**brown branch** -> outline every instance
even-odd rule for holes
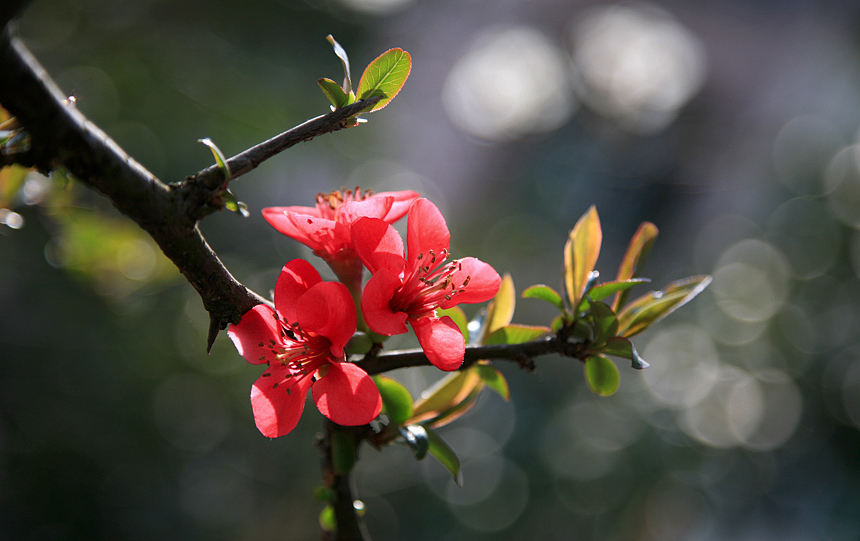
[[[215,165],[177,184],[165,184],[132,158],[69,102],[47,73],[20,40],[12,36],[12,23],[7,25],[0,40],[0,104],[23,125],[31,137],[31,148],[27,153],[27,162],[47,172],[64,166],[74,178],[109,197],[116,208],[149,233],[165,254],[199,293],[210,318],[207,350],[211,346],[220,329],[237,322],[253,306],[267,301],[241,284],[232,276],[206,242],[197,226],[198,220],[221,207],[221,196],[226,185],[223,176]],[[266,159],[299,142],[347,127],[347,119],[372,104],[374,100],[366,100],[309,121],[231,158],[228,162],[234,177],[250,171]]]
[[[469,346],[466,349],[463,363],[460,368],[461,370],[469,367],[481,360],[508,360],[518,362],[522,368],[529,370],[533,369],[532,359],[538,356],[556,353],[567,357],[580,358],[583,344],[570,342],[557,335],[552,335],[547,337],[532,341],[519,344],[512,344]],[[387,352],[368,356],[354,363],[371,375],[378,374],[401,368],[432,365],[422,349]]]
[[[226,162],[230,170],[232,179],[252,171],[262,162],[287,149],[299,143],[310,140],[317,136],[347,128],[351,125],[349,119],[381,100],[384,96],[376,96],[368,99],[361,100],[332,112],[307,121],[268,140],[258,144],[230,158]],[[201,186],[212,191],[224,184],[225,179],[216,164],[188,177],[186,184],[193,186]]]
[[[183,200],[190,216],[198,221],[221,207],[217,200],[229,181],[249,172],[256,168],[260,163],[301,142],[310,140],[317,136],[341,130],[351,125],[350,118],[379,101],[380,96],[364,100],[360,100],[348,106],[307,121],[268,140],[258,144],[226,160],[230,173],[230,179],[225,179],[222,172],[216,164],[187,177],[185,181],[174,185]]]
[[[63,166],[79,181],[109,197],[117,209],[134,221],[149,234],[199,293],[210,316],[209,347],[217,332],[231,322],[237,322],[244,312],[265,300],[236,281],[207,244],[190,213],[184,211],[184,202],[171,186],[166,185],[128,155],[110,138],[67,101],[57,86],[20,40],[12,36],[9,25],[0,40],[0,104],[19,120],[31,136],[31,150],[35,165],[46,172]]]

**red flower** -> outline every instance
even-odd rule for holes
[[[286,264],[276,283],[274,303],[276,311],[265,305],[258,305],[244,315],[238,325],[231,325],[228,333],[240,354],[251,364],[265,364],[269,366],[252,387],[251,400],[256,426],[266,437],[284,436],[296,426],[303,411],[308,390],[312,388],[312,397],[321,413],[337,424],[355,426],[368,423],[380,413],[381,397],[371,377],[355,365],[345,361],[344,347],[356,329],[356,315],[352,297],[344,285],[336,282],[323,282],[315,269],[307,261],[296,259]]]
[[[413,191],[383,192],[376,195],[369,191],[363,193],[357,186],[355,190],[335,191],[328,194],[316,194],[316,207],[289,206],[264,208],[262,212],[265,219],[280,232],[310,247],[316,255],[324,259],[335,272],[340,280],[348,286],[360,290],[362,268],[354,249],[348,227],[358,218],[364,216],[378,218],[392,224],[405,215],[409,207],[420,195]]]
[[[407,332],[406,321],[410,323],[429,360],[441,370],[456,370],[463,362],[465,343],[462,333],[450,317],[437,317],[436,308],[446,309],[461,303],[474,303],[487,301],[497,293],[501,282],[499,275],[490,265],[472,257],[447,263],[450,235],[443,217],[435,205],[426,199],[418,199],[410,206],[407,227],[408,259],[404,254],[403,240],[393,227],[382,220],[371,218],[360,218],[353,224],[351,231],[356,252],[373,275],[366,285],[362,297],[361,306],[364,317],[371,330],[384,336]]]

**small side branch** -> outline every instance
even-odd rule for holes
[[[480,360],[508,360],[516,362],[528,370],[532,366],[529,361],[535,357],[554,353],[570,357],[578,358],[582,344],[568,342],[555,335],[533,341],[519,344],[509,344],[482,346],[470,346],[466,348],[463,364],[460,369],[468,368]],[[378,374],[401,368],[432,365],[422,349],[395,351],[366,356],[355,364],[371,375]]]
[[[252,147],[230,158],[226,161],[231,173],[231,180],[253,170],[264,161],[297,144],[327,133],[331,133],[349,127],[349,119],[381,100],[384,96],[377,96],[364,100],[359,100],[352,104],[327,114],[316,117]],[[226,180],[216,164],[189,176],[183,184],[190,189],[201,187],[208,190],[218,189]]]

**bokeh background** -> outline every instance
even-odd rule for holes
[[[196,140],[209,136],[228,156],[329,109],[315,80],[341,77],[341,66],[324,37],[332,33],[350,53],[356,79],[368,61],[392,46],[413,54],[413,73],[399,97],[367,124],[297,146],[231,185],[252,212],[248,219],[226,212],[207,218],[201,229],[238,280],[263,293],[271,290],[282,264],[309,251],[271,229],[258,213],[265,206],[311,204],[315,193],[345,187],[418,190],[442,208],[452,231],[454,255],[475,255],[512,276],[519,291],[536,282],[558,286],[564,239],[578,217],[595,203],[605,232],[599,270],[611,278],[638,223],[649,219],[662,230],[645,271],[657,287],[691,274],[710,273],[715,281],[701,297],[633,341],[652,367],[639,373],[621,363],[621,390],[603,399],[588,392],[577,362],[541,357],[533,375],[499,362],[511,386],[511,403],[487,392],[473,412],[441,431],[463,461],[462,489],[432,457],[417,463],[406,447],[364,448],[354,478],[374,540],[854,540],[860,536],[860,325],[858,275],[860,271],[860,8],[852,1],[661,2],[348,0],[294,1],[35,0],[20,20],[20,35],[79,108],[164,181],[175,181],[211,164],[211,153]],[[294,434],[275,440],[263,438],[253,424],[247,393],[259,370],[241,360],[225,336],[205,355],[206,315],[196,294],[134,224],[113,212],[108,201],[61,177],[5,175],[0,193],[0,327],[0,538],[29,540],[106,539],[272,540],[317,538],[319,458],[313,444],[322,417],[310,405]],[[535,300],[519,300],[515,322],[548,323],[553,310]],[[393,374],[417,394],[440,374],[424,369]],[[395,337],[390,347],[410,347],[410,337]]]

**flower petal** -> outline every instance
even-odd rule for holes
[[[272,350],[272,339],[279,343],[280,335],[280,327],[274,316],[274,311],[267,305],[260,304],[255,306],[243,315],[239,324],[230,325],[227,332],[239,353],[250,363],[259,364],[275,360]]]
[[[315,207],[292,206],[287,207],[269,207],[262,210],[263,217],[278,231],[300,242],[305,243],[304,233],[296,228],[292,221],[288,217],[288,215],[295,214],[308,215],[314,217],[319,217],[319,212]]]
[[[393,197],[394,201],[387,215],[383,218],[387,223],[391,224],[405,216],[409,208],[416,199],[420,197],[420,193],[410,190],[386,192],[377,193],[375,197]]]
[[[251,403],[256,425],[262,434],[268,437],[273,438],[285,435],[295,428],[302,414],[308,390],[313,382],[311,377],[283,379],[289,373],[282,366],[273,366],[261,375],[251,388]]]
[[[320,275],[310,263],[302,259],[294,259],[287,263],[283,268],[276,283],[274,294],[274,302],[276,309],[285,322],[289,324],[297,321],[296,305],[299,298],[313,286],[322,281]]]
[[[436,206],[427,199],[422,198],[416,200],[410,208],[407,224],[407,240],[408,264],[411,269],[417,264],[417,256],[422,253],[426,254],[431,250],[438,255],[449,248],[450,234],[443,216]]]
[[[465,341],[462,333],[456,323],[448,316],[440,317],[423,317],[415,319],[410,318],[409,321],[413,328],[420,344],[431,363],[440,369],[446,371],[452,371],[458,369],[462,364],[465,352]]]
[[[468,278],[469,282],[465,287],[463,292],[457,294],[449,300],[442,303],[441,308],[446,309],[461,303],[478,303],[487,301],[493,298],[499,290],[501,283],[501,278],[492,266],[473,257],[460,259],[458,269],[453,273],[452,280],[454,284],[462,284]]]
[[[375,274],[379,270],[384,268],[389,270],[396,275],[400,274],[405,265],[405,259],[402,239],[397,231],[383,220],[366,217],[361,217],[350,228],[353,244],[358,255],[371,272]]]
[[[394,201],[393,197],[384,197],[374,196],[361,201],[350,201],[343,204],[340,208],[338,214],[338,221],[347,225],[351,224],[362,217],[369,217],[382,219],[388,214]]]
[[[378,389],[370,376],[360,368],[352,364],[343,362],[335,362],[328,365],[328,372],[314,383],[312,389],[312,397],[321,413],[337,424],[347,426],[357,426],[367,424],[380,413],[382,402]]]
[[[339,357],[343,355],[343,348],[356,331],[356,314],[354,301],[347,288],[339,282],[320,282],[309,289],[299,299],[296,307],[297,313],[297,320],[303,330],[313,332],[329,339],[332,345],[332,353]]]
[[[287,218],[299,233],[299,237],[293,237],[312,249],[316,255],[325,259],[337,257],[339,252],[350,249],[352,245],[348,227],[341,223],[333,220],[308,215],[294,214],[288,214]]]
[[[362,296],[361,307],[366,323],[376,333],[388,336],[408,332],[405,322],[408,315],[404,312],[394,312],[389,305],[394,293],[401,284],[400,278],[387,269],[383,268],[373,275],[365,286]]]

